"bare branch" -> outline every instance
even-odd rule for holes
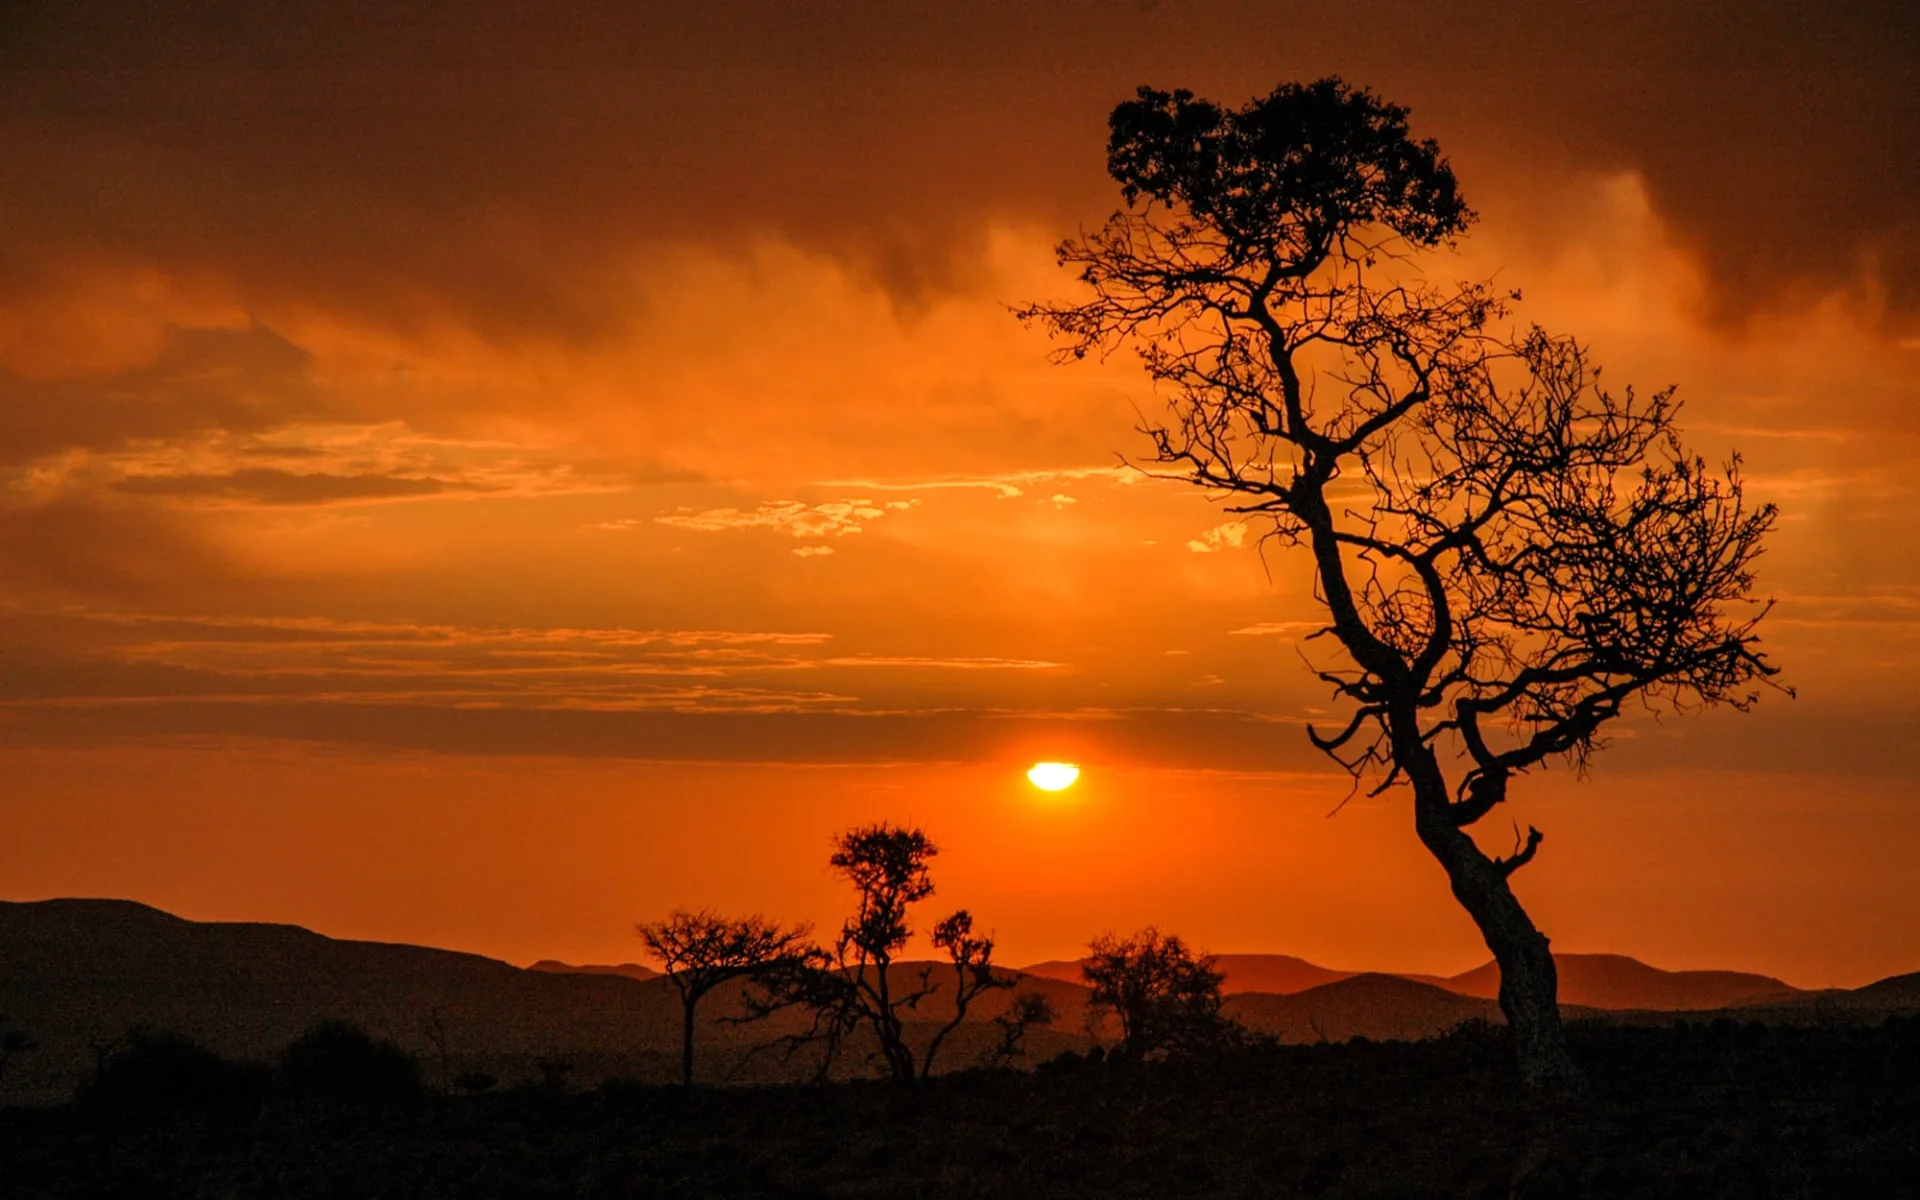
[[[1538,828],[1529,826],[1524,846],[1520,844],[1516,826],[1516,844],[1514,852],[1507,857],[1493,859],[1492,864],[1502,877],[1508,877],[1533,859],[1544,836]]]

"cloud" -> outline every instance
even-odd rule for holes
[[[426,436],[398,420],[369,425],[288,425],[265,431],[209,430],[167,439],[130,440],[112,449],[72,449],[34,461],[15,475],[14,494],[42,498],[105,491],[125,496],[206,506],[268,508],[442,498],[610,493],[642,485],[647,469],[605,462],[590,472],[543,445]],[[664,481],[681,482],[669,472]]]
[[[821,545],[795,547],[791,552],[794,556],[803,558],[812,557],[830,556],[835,552],[831,546]]]
[[[992,658],[888,657],[868,655],[830,658],[821,665],[847,667],[924,668],[947,670],[1039,670],[1057,668],[1066,664],[1048,661]]]
[[[1280,622],[1263,622],[1228,631],[1230,636],[1278,636],[1289,637],[1300,632],[1318,629],[1324,627],[1324,622],[1304,621],[1282,621]]]
[[[373,474],[341,475],[322,473],[299,474],[272,468],[250,468],[222,474],[131,475],[114,482],[115,489],[129,494],[191,500],[235,501],[262,505],[305,505],[432,496],[454,491],[483,492],[491,489],[450,480]]]
[[[1245,522],[1231,521],[1223,523],[1205,531],[1195,540],[1189,540],[1186,544],[1189,550],[1196,553],[1210,553],[1229,548],[1239,548],[1243,546],[1249,527]]]
[[[820,486],[863,489],[869,491],[912,491],[981,490],[994,492],[1001,499],[1019,498],[1030,489],[1064,481],[1103,481],[1117,485],[1132,484],[1151,477],[1148,473],[1129,466],[1100,466],[1039,469],[970,476],[962,475],[903,480],[857,479],[824,481]],[[1049,498],[1055,503],[1074,503],[1073,498],[1057,494]],[[889,507],[908,507],[918,501],[889,502]]]
[[[1060,663],[1011,657],[827,653],[827,633],[747,630],[500,627],[304,618],[173,616],[72,610],[0,613],[0,645],[31,656],[40,667],[0,679],[0,700],[15,705],[163,705],[174,702],[275,703],[302,701],[348,704],[474,706],[575,710],[794,711],[817,708],[859,709],[860,693],[835,686],[794,686],[793,678],[878,670],[943,672],[1030,671],[1058,668]]]
[[[112,450],[135,442],[201,434],[209,429],[239,435],[327,415],[342,407],[312,378],[312,356],[274,331],[258,324],[234,328],[177,328],[165,323],[173,314],[163,300],[141,315],[159,326],[150,339],[134,338],[135,364],[105,363],[106,370],[93,370],[92,356],[117,347],[73,340],[57,359],[38,340],[21,344],[41,357],[27,364],[0,348],[0,466],[21,464],[71,448]],[[112,344],[124,332],[109,328],[99,335]],[[20,373],[29,366],[43,377]],[[8,323],[0,312],[0,329]]]
[[[0,601],[85,599],[140,604],[203,600],[217,593],[232,597],[245,594],[239,562],[162,515],[81,497],[61,496],[24,504],[0,504],[0,562],[6,569],[0,581]]]
[[[1910,141],[1920,106],[1908,84],[1920,29],[1911,5],[1764,0],[1730,21],[1720,6],[1652,6],[1619,1],[1519,10],[1487,0],[1435,9],[1416,0],[1369,0],[1357,10],[1236,0],[1161,7],[1150,20],[1103,0],[1066,0],[1040,7],[993,0],[934,13],[866,0],[803,14],[775,0],[707,4],[696,18],[662,4],[589,0],[558,15],[499,0],[399,17],[392,6],[359,0],[308,11],[157,5],[116,21],[85,7],[32,2],[0,8],[0,63],[10,68],[5,160],[36,165],[0,176],[1,249],[16,280],[88,246],[107,259],[235,280],[253,301],[289,295],[415,324],[446,306],[500,339],[536,328],[578,341],[612,334],[605,298],[628,268],[623,251],[647,240],[734,239],[750,228],[835,254],[887,288],[904,312],[942,291],[977,284],[981,228],[990,214],[1069,228],[1115,205],[1100,153],[1104,113],[1142,81],[1234,100],[1335,69],[1413,107],[1418,132],[1435,134],[1467,174],[1467,194],[1559,171],[1626,168],[1646,172],[1658,203],[1711,263],[1719,303],[1758,308],[1798,286],[1843,286],[1874,270],[1895,312],[1915,311],[1920,177]]]
[[[656,523],[696,532],[717,532],[746,529],[765,529],[796,538],[840,537],[862,533],[865,524],[887,515],[887,510],[861,498],[810,505],[796,501],[765,502],[750,512],[730,507],[695,512],[690,510],[654,517]]]

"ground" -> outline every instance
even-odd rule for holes
[[[537,1197],[716,1196],[928,1197],[1891,1196],[1910,1194],[1920,1179],[1920,1020],[1897,1019],[1875,1027],[1794,1028],[1720,1022],[1647,1029],[1576,1025],[1572,1045],[1593,1087],[1588,1099],[1544,1106],[1520,1094],[1499,1029],[1468,1030],[1431,1042],[1255,1047],[1199,1063],[1127,1064],[1064,1059],[1035,1072],[964,1072],[905,1087],[878,1082],[695,1090],[613,1083],[582,1094],[551,1087],[367,1104],[321,1104],[275,1093],[178,1104],[120,1100],[0,1113],[0,1194],[9,1197]]]

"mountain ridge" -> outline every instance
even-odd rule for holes
[[[1556,953],[1562,1004],[1607,1010],[1688,1011],[1776,1003],[1809,993],[1772,976],[1724,970],[1664,970],[1623,954]],[[1224,976],[1223,994],[1261,993],[1285,996],[1364,975],[1383,975],[1436,987],[1454,994],[1486,1000],[1498,999],[1498,968],[1492,961],[1450,977],[1408,972],[1348,971],[1324,967],[1296,956],[1276,954],[1224,954],[1211,956]],[[1052,960],[1021,968],[1026,973],[1078,983],[1080,961]]]
[[[535,1078],[542,1062],[568,1061],[580,1085],[617,1077],[665,1082],[676,1076],[680,1012],[672,984],[663,977],[638,978],[617,966],[574,967],[548,959],[527,968],[472,953],[406,944],[337,939],[287,923],[195,922],[134,901],[103,899],[0,902],[0,1013],[36,1044],[9,1064],[0,1103],[50,1103],[70,1097],[90,1073],[96,1052],[138,1026],[179,1032],[231,1057],[270,1062],[295,1038],[322,1020],[348,1020],[416,1055],[442,1087],[462,1071],[483,1071],[505,1081]],[[1376,972],[1339,972],[1290,956],[1222,956],[1229,978],[1289,991],[1230,990],[1225,1010],[1253,1030],[1291,1042],[1432,1037],[1469,1020],[1500,1021],[1495,1001],[1461,989],[1489,990],[1484,967],[1443,980]],[[1867,1020],[1892,1011],[1920,1011],[1920,972],[1889,977],[1859,989],[1804,992],[1767,977],[1731,972],[1665,972],[1624,956],[1564,956],[1565,1014],[1639,1023],[1670,1023],[1673,999],[1740,999],[1710,1010],[1744,1019],[1778,1021]],[[723,1019],[738,1012],[747,983],[738,979],[707,997],[697,1033],[703,1079],[770,1082],[807,1076],[806,1066],[752,1053],[780,1024],[741,1026]],[[1043,993],[1059,1015],[1053,1026],[1031,1032],[1029,1063],[1094,1045],[1086,987],[1076,979],[1078,963],[1041,963],[1035,971],[1006,970],[1022,991]],[[968,1066],[998,1042],[992,1018],[1011,1001],[1007,991],[985,996],[949,1044],[948,1067]],[[1613,1010],[1579,1005],[1581,978],[1594,972],[1651,982],[1653,1005]],[[915,1010],[916,1036],[927,1037],[948,1001],[944,989]],[[951,980],[948,963],[901,962],[903,974],[932,965],[935,984]]]

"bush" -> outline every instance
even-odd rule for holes
[[[452,1081],[454,1088],[464,1093],[479,1094],[492,1090],[498,1082],[495,1076],[481,1071],[468,1071],[456,1077]]]
[[[232,1061],[180,1034],[134,1029],[101,1059],[94,1079],[82,1088],[77,1102],[95,1114],[154,1113],[177,1111],[243,1111],[257,1107],[264,1097],[271,1072],[265,1065]]]
[[[292,1044],[282,1056],[277,1080],[282,1093],[302,1098],[348,1104],[370,1105],[403,1103],[417,1099],[423,1090],[417,1061],[391,1041],[375,1039],[357,1027],[343,1022],[327,1022],[313,1028]]]

